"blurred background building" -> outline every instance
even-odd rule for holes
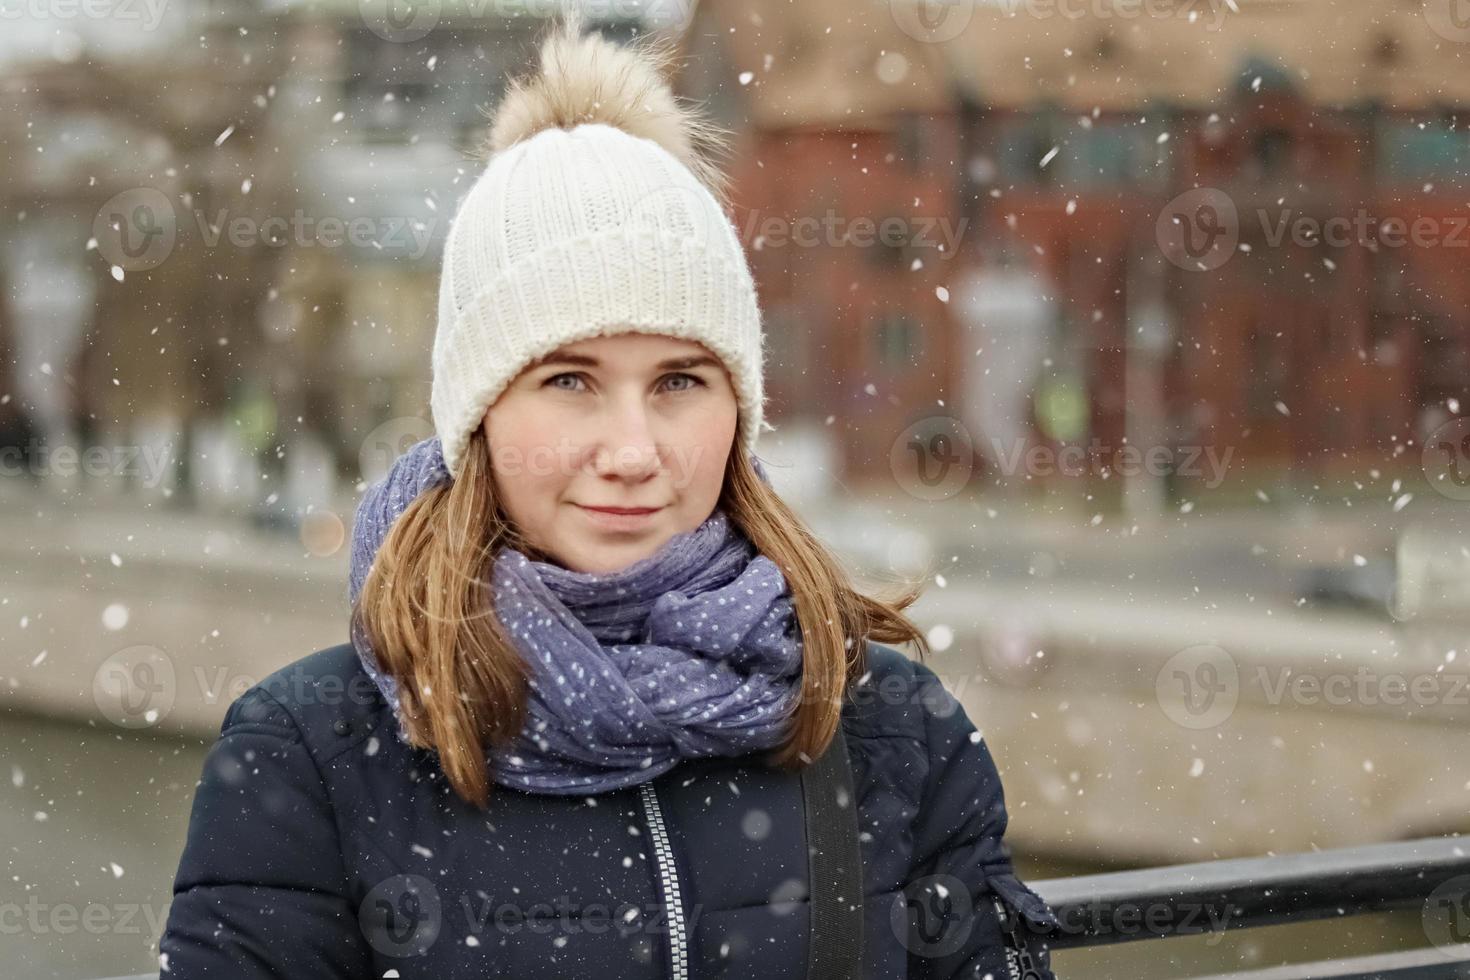
[[[982,441],[1036,440],[1235,447],[1233,475],[1253,484],[1274,473],[1302,483],[1349,476],[1416,448],[1470,379],[1470,311],[1464,197],[1470,176],[1470,48],[1433,31],[1419,3],[1254,2],[1165,5],[1155,17],[1125,5],[928,5],[966,23],[915,28],[899,5],[715,3],[697,5],[689,86],[746,136],[741,188],[748,207],[790,219],[825,213],[903,217],[915,231],[932,222],[964,230],[954,249],[932,247],[756,249],[778,341],[802,344],[774,365],[784,408],[799,419],[821,418],[824,406],[847,406],[849,424],[837,437],[848,469],[882,473],[893,434],[934,411],[934,397],[946,398]],[[1193,269],[1166,261],[1156,224],[1168,202],[1199,188],[1214,188],[1234,203],[1237,250],[1214,268]],[[1427,221],[1441,234],[1401,247],[1374,247],[1374,228],[1356,224],[1349,243],[1321,241],[1323,222],[1360,213],[1376,220]],[[1078,397],[1052,402],[1042,395],[1060,385]],[[1294,234],[1303,218],[1316,223],[1317,239]],[[808,327],[779,337],[786,321]]]
[[[1470,374],[1465,188],[1470,178],[1470,45],[1441,36],[1417,3],[1220,2],[1044,15],[1008,4],[948,5],[968,18],[962,30],[915,25],[906,0],[860,4],[702,1],[670,25],[689,55],[680,86],[737,135],[735,220],[755,262],[772,347],[770,382],[778,428],[821,451],[843,483],[891,480],[889,454],[897,434],[939,415],[964,422],[982,485],[1058,482],[1006,468],[1005,457],[1033,445],[1228,447],[1234,455],[1223,486],[1168,473],[1140,491],[1152,504],[1273,481],[1348,484],[1365,464],[1417,466],[1417,445],[1451,414]],[[323,453],[354,484],[365,436],[384,420],[424,417],[440,243],[473,167],[468,158],[506,74],[526,62],[543,10],[506,3],[409,7],[401,22],[365,3],[169,4],[155,29],[118,30],[111,22],[36,20],[4,40],[5,140],[4,434],[8,443],[119,441],[176,448],[168,482],[194,497],[262,496],[238,475],[317,471]],[[1157,224],[1169,203],[1208,191],[1233,204],[1232,249],[1200,269],[1172,261]],[[1385,248],[1371,224],[1390,218],[1434,229],[1424,239]],[[1098,464],[1089,480],[1061,480],[1107,499],[1124,485]],[[1347,242],[1321,239],[1322,223],[1359,217]],[[634,18],[603,17],[604,28],[624,36],[649,27]],[[298,484],[297,510],[322,486]]]
[[[916,612],[937,654],[934,667],[982,727],[1004,773],[1022,865],[1032,874],[1324,847],[1470,830],[1469,706],[1284,702],[1257,680],[1369,669],[1379,676],[1463,677],[1470,555],[1462,511],[1470,481],[1470,26],[1459,0],[644,0],[583,4],[611,37],[667,32],[685,55],[677,85],[732,132],[733,221],[750,254],[765,314],[772,424],[760,450],[781,487],[864,578],[923,573],[931,584]],[[7,880],[51,902],[150,902],[161,916],[202,752],[240,686],[345,635],[345,541],[358,493],[408,445],[433,433],[427,408],[440,250],[505,76],[528,65],[552,0],[98,0],[0,0],[0,569],[0,738],[13,774],[0,821]],[[1317,943],[1388,949],[1420,925],[1384,919],[1352,932],[1142,950],[1114,975],[1137,979],[1281,960]],[[50,976],[103,975],[148,967],[157,937],[112,934],[67,944],[50,934],[0,935],[0,959]],[[1179,658],[1209,646],[1233,674],[1240,703],[1209,727],[1184,723],[1167,689]],[[169,667],[167,707],[138,732],[111,715],[98,678],[141,648]],[[1122,470],[1125,446],[1157,462]]]

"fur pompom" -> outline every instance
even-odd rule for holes
[[[696,109],[680,103],[668,81],[677,61],[677,48],[672,40],[645,35],[627,45],[609,41],[599,33],[583,34],[583,13],[572,3],[541,44],[539,66],[528,75],[510,80],[501,102],[489,113],[490,132],[475,156],[480,162],[550,127],[569,129],[584,123],[603,123],[655,142],[687,167],[726,207],[727,177],[711,157],[728,151],[728,132],[708,121]]]

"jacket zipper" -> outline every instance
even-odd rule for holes
[[[681,892],[672,849],[657,796],[651,782],[640,784],[640,797],[649,828],[668,926],[672,980],[688,980],[688,951]]]
[[[1012,912],[999,897],[993,899],[1002,930],[1009,940],[1005,945],[1007,967],[1012,980],[1042,980],[1043,974],[1034,959],[1027,943],[1021,936],[1018,914]]]

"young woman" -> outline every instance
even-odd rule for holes
[[[163,976],[237,978],[736,978],[795,980],[818,974],[848,978],[1051,978],[1045,956],[1010,949],[1020,931],[1056,925],[1044,902],[1016,879],[1006,850],[1002,788],[985,742],[934,673],[884,642],[924,642],[904,611],[917,592],[886,601],[858,593],[833,558],[772,490],[752,451],[763,420],[762,337],[754,283],[726,212],[722,177],[706,156],[724,137],[675,99],[664,78],[673,53],[665,44],[616,45],[583,32],[575,14],[543,44],[539,73],[512,84],[492,122],[487,166],[456,213],[444,254],[431,403],[437,435],[411,448],[361,501],[353,533],[351,641],[287,666],[232,704],[202,773],[161,952]],[[808,884],[835,831],[809,820],[803,773],[828,758],[848,761],[852,791],[831,801],[851,823],[851,895]],[[818,906],[850,912],[835,941],[809,943]]]

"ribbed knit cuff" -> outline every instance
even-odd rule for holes
[[[478,292],[452,323],[439,323],[433,357],[432,411],[448,471],[457,478],[468,441],[497,397],[528,364],[567,344],[587,338],[629,332],[659,333],[703,343],[724,362],[731,373],[740,411],[740,438],[753,453],[764,408],[760,315],[754,284],[747,269],[730,261],[725,252],[705,248],[701,243],[647,228],[635,228],[569,239],[522,257]]]

